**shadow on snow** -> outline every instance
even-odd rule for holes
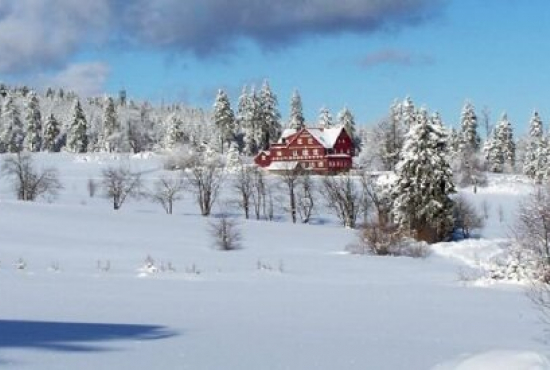
[[[174,337],[177,333],[161,326],[121,324],[72,323],[29,321],[0,320],[0,350],[10,348],[76,352],[83,352],[104,351],[109,349],[99,345],[106,341],[125,340],[159,340]]]

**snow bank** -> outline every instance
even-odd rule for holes
[[[471,357],[464,360],[460,360],[449,363],[439,365],[433,368],[433,370],[550,370],[550,363],[546,357],[540,354],[533,352],[505,351],[492,351]]]

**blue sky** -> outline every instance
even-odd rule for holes
[[[231,2],[220,0],[138,0],[131,2],[116,0],[98,0],[89,5],[76,0],[20,0],[17,5],[0,3],[0,55],[15,54],[0,64],[2,80],[9,82],[24,82],[39,86],[64,85],[86,94],[115,93],[123,86],[132,97],[159,102],[182,101],[192,105],[211,107],[217,88],[223,87],[235,101],[243,84],[259,86],[266,77],[278,96],[283,117],[287,115],[290,96],[294,88],[300,91],[308,121],[315,122],[321,107],[328,106],[334,115],[347,104],[360,123],[372,124],[385,115],[392,100],[410,95],[415,103],[440,112],[447,124],[457,124],[464,99],[471,99],[479,111],[485,106],[489,108],[493,122],[506,110],[519,131],[523,131],[534,108],[539,109],[544,119],[550,116],[550,74],[547,66],[550,61],[550,3],[546,0],[377,0],[282,0],[275,5],[263,0],[242,0]],[[20,27],[16,40],[8,36]]]

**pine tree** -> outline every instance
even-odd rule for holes
[[[516,148],[513,136],[513,129],[512,125],[508,119],[507,115],[505,112],[502,117],[501,121],[499,125],[498,136],[498,140],[501,146],[504,158],[504,163],[510,170],[514,170],[516,159]]]
[[[500,173],[503,172],[504,166],[504,158],[503,153],[499,144],[498,138],[498,127],[495,127],[490,137],[486,141],[484,147],[484,153],[488,171],[496,173]]]
[[[259,128],[261,124],[261,102],[254,88],[253,87],[247,99],[246,110],[246,123],[244,129],[245,133],[244,138],[245,153],[250,156],[258,154],[259,149],[259,141],[261,138],[261,132]]]
[[[377,135],[380,141],[380,157],[385,169],[389,171],[395,170],[395,167],[401,158],[401,152],[406,132],[405,128],[402,123],[402,114],[401,105],[397,100],[391,105],[388,119],[384,121],[379,125]]]
[[[290,105],[289,128],[291,129],[300,130],[305,128],[305,119],[303,113],[303,107],[301,97],[298,92],[299,91],[295,90],[292,97]]]
[[[450,165],[447,161],[445,152],[440,149],[446,147],[446,136],[442,129],[431,122],[426,110],[422,109],[416,114],[415,121],[406,137],[403,152],[403,159],[397,164],[397,180],[392,190],[393,210],[397,224],[404,230],[412,232],[417,238],[430,242],[440,241],[447,237],[452,230],[453,224],[453,202],[450,197],[455,191]]]
[[[270,144],[277,141],[281,133],[280,114],[278,108],[278,103],[277,96],[272,91],[267,80],[263,84],[260,93],[260,119],[258,143],[260,149],[265,150],[269,148]]]
[[[37,98],[36,94],[31,94],[27,102],[26,107],[26,114],[25,119],[27,127],[26,131],[26,135],[24,145],[25,150],[32,152],[39,152],[42,147],[42,120],[40,107],[38,98]]]
[[[470,102],[466,102],[463,108],[461,116],[461,129],[462,141],[465,146],[464,150],[478,152],[480,148],[480,143],[481,141],[477,131],[478,123],[477,116],[475,112],[475,108]]]
[[[67,150],[74,153],[85,153],[88,148],[88,144],[87,121],[81,105],[79,99],[76,99],[74,104],[73,113],[70,123],[67,138]]]
[[[59,123],[53,114],[51,114],[46,121],[44,127],[44,131],[43,150],[50,152],[59,152],[61,148],[60,127]]]
[[[403,122],[403,124],[408,132],[409,128],[414,125],[416,118],[416,111],[415,106],[412,100],[409,96],[407,96],[401,105],[401,114]]]
[[[356,136],[355,119],[348,107],[344,107],[342,111],[339,112],[338,117],[338,124],[346,130],[349,136],[353,138],[355,142]]]
[[[320,111],[319,120],[319,127],[326,129],[331,128],[333,125],[333,118],[328,108],[327,107],[323,107]]]
[[[1,120],[0,140],[3,152],[20,152],[23,148],[24,137],[23,126],[19,111],[16,106],[14,100],[10,95],[4,101],[1,111],[0,122]]]
[[[540,182],[548,177],[548,169],[549,153],[547,140],[545,140],[543,130],[543,123],[537,111],[535,111],[531,119],[529,129],[529,136],[524,161],[524,165],[523,170],[524,174],[538,182]]]
[[[100,145],[100,149],[109,152],[121,151],[121,129],[116,110],[115,103],[112,97],[107,97],[105,100],[102,124],[102,135]]]
[[[181,119],[176,112],[170,115],[165,123],[166,127],[166,134],[164,142],[164,148],[170,150],[175,149],[179,145],[183,144],[184,136],[183,127],[183,123]]]
[[[513,170],[515,163],[515,153],[516,149],[513,137],[513,128],[507,117],[505,112],[494,130],[492,138],[487,141],[484,149],[489,171],[497,173],[501,173],[507,170]]]
[[[219,90],[216,99],[214,106],[214,123],[217,128],[220,142],[221,153],[223,153],[225,146],[229,147],[230,143],[234,141],[235,135],[235,117],[233,111],[230,106],[229,98],[223,90]]]

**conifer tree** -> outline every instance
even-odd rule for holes
[[[397,101],[396,101],[391,105],[388,118],[380,124],[377,130],[377,135],[380,142],[380,157],[385,169],[389,171],[395,170],[395,167],[401,158],[401,152],[406,132],[405,128],[402,123],[402,113],[401,104]]]
[[[1,111],[0,119],[1,123],[0,137],[0,141],[2,145],[2,152],[20,152],[23,148],[24,137],[23,126],[20,116],[20,113],[12,97],[8,96],[4,101]]]
[[[506,113],[504,113],[500,121],[494,129],[493,137],[488,140],[485,146],[485,154],[489,171],[497,173],[501,173],[507,170],[512,170],[515,165],[515,143],[513,137],[513,129],[511,124],[509,121]]]
[[[323,107],[320,111],[319,120],[319,127],[326,129],[331,128],[333,125],[333,118],[328,108],[327,107]]]
[[[290,129],[300,130],[305,128],[305,119],[303,113],[303,107],[301,97],[298,91],[295,90],[291,99],[290,107],[289,126]]]
[[[107,97],[105,100],[103,116],[102,123],[102,139],[100,143],[100,149],[109,152],[121,151],[121,129],[116,110],[115,103],[112,97]]]
[[[524,174],[538,182],[540,182],[548,177],[548,162],[549,158],[548,141],[544,138],[543,127],[543,123],[539,113],[535,111],[531,119],[529,129],[529,136],[524,161],[524,165],[523,170]]]
[[[272,91],[267,80],[263,83],[260,95],[260,120],[258,144],[261,150],[269,149],[270,144],[277,141],[281,133],[280,116],[278,108],[278,100],[276,95]]]
[[[260,100],[256,92],[254,86],[247,98],[246,109],[246,123],[244,129],[245,133],[244,138],[244,150],[246,154],[251,156],[257,154],[259,150],[259,142],[261,138],[261,133],[260,129],[261,121],[261,105]]]
[[[235,135],[235,117],[230,105],[229,98],[223,90],[219,90],[216,99],[214,106],[214,116],[213,120],[218,132],[220,143],[220,149],[222,154],[224,151],[224,147],[228,146],[234,141]]]
[[[513,132],[513,128],[511,123],[508,119],[506,112],[503,116],[499,125],[499,134],[498,139],[501,146],[504,158],[505,165],[509,167],[509,170],[513,170],[515,166],[516,158],[516,146],[514,141]]]
[[[338,124],[345,129],[350,136],[350,137],[355,138],[356,135],[355,120],[354,116],[348,108],[349,107],[344,107],[342,111],[339,112],[338,117]]]
[[[44,127],[44,132],[43,149],[48,152],[59,152],[61,148],[60,127],[59,123],[53,114],[51,114],[46,121]]]
[[[38,98],[37,98],[36,94],[32,93],[29,98],[26,105],[26,114],[25,118],[26,124],[26,134],[24,144],[24,149],[31,152],[39,152],[42,147],[42,120],[40,107]]]
[[[466,102],[463,108],[461,116],[461,129],[462,141],[464,146],[463,150],[478,152],[480,145],[480,138],[477,131],[478,123],[477,116],[475,112],[475,108],[470,102]]]
[[[75,153],[85,153],[88,148],[88,144],[87,121],[81,105],[79,99],[77,98],[74,103],[73,114],[71,119],[67,136],[67,143],[66,147],[68,151]]]
[[[401,112],[403,123],[407,131],[409,130],[412,125],[414,125],[416,118],[416,111],[414,103],[411,98],[412,97],[407,96],[401,105]]]
[[[167,126],[166,130],[166,134],[164,142],[164,148],[171,150],[182,144],[184,139],[183,124],[181,119],[175,111],[174,113],[170,114],[165,124]]]
[[[416,114],[415,121],[406,137],[403,149],[403,159],[397,164],[397,180],[392,190],[393,210],[397,224],[404,230],[412,232],[415,237],[430,242],[440,241],[447,237],[452,230],[453,224],[453,202],[449,196],[455,192],[451,168],[446,158],[446,153],[440,149],[446,147],[446,136],[441,127],[434,125],[428,117],[427,111],[423,109]]]

